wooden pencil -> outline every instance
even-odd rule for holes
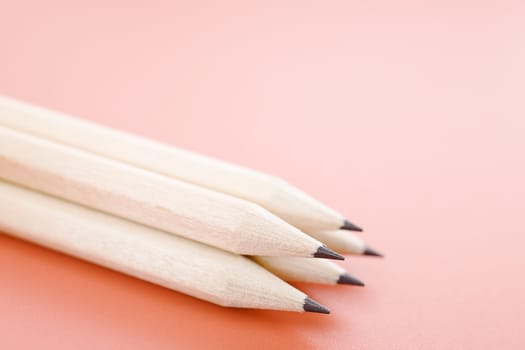
[[[364,255],[382,257],[383,255],[365,243],[365,241],[360,237],[347,231],[337,230],[329,230],[325,231],[305,232],[314,238],[322,242],[331,248],[342,254]]]
[[[345,269],[331,261],[320,259],[315,259],[296,257],[269,257],[255,256],[251,258],[271,272],[286,281],[293,282],[304,282],[333,285],[334,284],[342,284],[349,285],[364,286],[364,283],[357,278],[348,273]]]
[[[256,204],[147,171],[70,147],[0,126],[0,178],[128,219],[240,254],[278,256],[308,256],[345,259],[317,241]]]
[[[11,235],[147,281],[223,306],[242,308],[253,308],[303,312],[304,311],[329,313],[328,309],[314,301],[300,291],[289,285],[247,258],[122,219],[43,194],[0,181],[0,229]]]
[[[361,231],[361,228],[353,224],[337,212],[302,192],[281,179],[256,171],[142,138],[55,112],[6,97],[0,96],[0,124],[116,160],[142,168],[253,202],[260,205],[301,230],[316,231],[342,228],[349,230]]]

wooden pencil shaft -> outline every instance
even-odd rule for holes
[[[250,202],[212,191],[73,148],[0,126],[0,178],[13,182],[147,225],[240,254],[261,255],[313,256],[322,244],[259,206]]]
[[[367,247],[363,239],[355,234],[345,230],[328,230],[324,231],[319,231],[305,232],[312,237],[324,243],[329,247],[342,254],[353,254],[360,255],[364,253]]]
[[[306,295],[287,284],[247,258],[106,214],[4,182],[0,180],[0,230],[17,237],[112,269],[213,303],[224,306],[295,311],[302,311]]]
[[[58,142],[62,143],[155,172],[240,198],[259,204],[301,230],[316,231],[340,228],[344,221],[343,216],[280,179],[252,170],[162,144],[105,127],[77,119],[5,97],[0,96],[0,124]]]
[[[291,282],[304,282],[324,284],[337,284],[342,275],[348,274],[345,269],[333,262],[327,260],[296,257],[269,257],[255,256],[251,258],[271,272],[284,280]]]

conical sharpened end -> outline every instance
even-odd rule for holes
[[[341,274],[337,282],[338,284],[342,284],[360,286],[365,286],[365,284],[361,281],[355,277],[347,273]]]
[[[362,232],[363,230],[362,228],[345,219],[343,224],[340,228],[340,229],[345,230],[355,231]]]
[[[363,254],[364,255],[375,256],[379,257],[383,257],[383,254],[380,253],[370,247],[367,246],[364,251]]]
[[[308,297],[306,297],[304,301],[303,309],[307,312],[321,313],[326,314],[330,314],[330,310],[315,301]]]
[[[322,246],[318,248],[317,252],[313,254],[313,256],[319,258],[323,258],[339,260],[344,260],[345,258],[325,246]]]

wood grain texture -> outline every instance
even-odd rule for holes
[[[79,258],[118,271],[222,306],[282,310],[302,312],[306,295],[289,285],[247,258],[112,216],[4,182],[0,180],[0,230],[14,236]]]
[[[0,124],[81,149],[142,168],[253,202],[258,204],[302,230],[315,231],[340,228],[344,220],[342,215],[324,205],[281,179],[249,169],[170,146],[78,119],[72,118],[67,115],[17,101],[7,97],[0,96]]]
[[[56,143],[0,126],[0,177],[19,184],[144,224],[240,254],[279,256],[312,256],[322,244],[256,204],[153,173]]]

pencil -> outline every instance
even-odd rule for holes
[[[322,242],[331,248],[342,254],[365,255],[381,257],[384,256],[373,248],[366,244],[364,240],[356,235],[349,232],[338,230],[330,230],[326,231],[305,232],[312,237]]]
[[[210,189],[250,201],[258,204],[301,230],[315,231],[337,229],[363,231],[360,227],[347,220],[339,213],[316,200],[281,179],[256,171],[143,138],[75,118],[5,97],[0,96],[0,124],[103,156]]]
[[[247,258],[124,220],[43,194],[0,181],[0,229],[11,235],[135,277],[216,304],[229,307],[267,309],[288,311],[329,313],[328,309],[314,301],[300,291],[289,285]]]
[[[118,216],[240,254],[278,256],[308,256],[345,259],[320,243],[256,204],[180,181],[95,155],[0,126],[0,178]]]
[[[344,284],[349,285],[364,286],[364,283],[357,278],[348,273],[344,268],[330,261],[322,259],[315,259],[296,257],[266,257],[256,256],[251,258],[277,276],[288,282],[304,282],[333,285],[334,284]]]

